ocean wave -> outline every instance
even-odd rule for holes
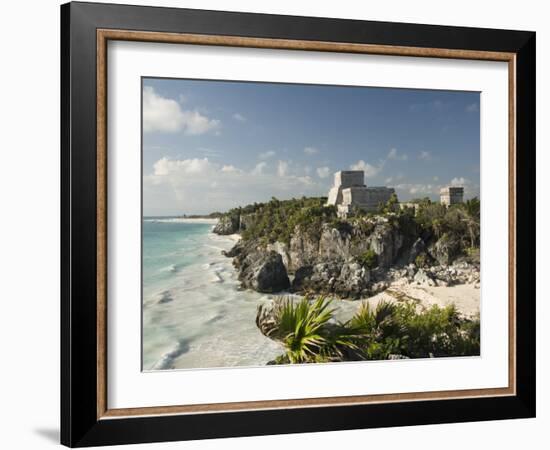
[[[158,304],[163,304],[171,302],[174,300],[170,291],[166,290],[161,292],[155,296],[155,303]]]
[[[180,356],[190,350],[189,343],[186,339],[180,339],[174,348],[170,351],[162,355],[162,357],[152,366],[150,370],[167,370],[174,369],[174,361]]]
[[[211,281],[215,282],[216,283],[222,283],[225,281],[220,272],[222,271],[214,271],[212,275]]]
[[[179,271],[183,266],[182,264],[177,264],[175,263],[168,266],[159,269],[160,272],[168,272],[175,273]]]
[[[219,235],[215,233],[209,233],[208,236],[209,239],[215,241],[226,242],[230,241],[235,243],[239,241],[242,237],[238,234],[224,235]]]

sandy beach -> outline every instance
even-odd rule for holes
[[[387,290],[365,300],[371,303],[376,304],[382,301],[390,301],[390,302],[411,300],[417,302],[421,305],[428,307],[432,305],[436,305],[444,307],[454,303],[460,313],[467,317],[473,317],[480,313],[480,290],[472,284],[461,284],[447,287],[437,287],[406,285],[391,285]]]

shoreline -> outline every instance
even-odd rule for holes
[[[144,302],[146,320],[152,353],[143,368],[152,372],[174,369],[185,369],[262,366],[283,352],[280,344],[264,336],[255,323],[257,307],[281,296],[290,296],[298,300],[302,295],[286,291],[268,294],[242,288],[238,279],[238,271],[232,264],[234,258],[222,256],[222,250],[229,249],[242,239],[240,234],[219,235],[211,229],[204,234],[206,251],[200,251],[200,259],[171,272],[174,277],[171,285],[161,292],[164,296],[156,297],[156,301]],[[334,295],[335,318],[343,322],[349,320],[364,303],[375,304],[383,300],[395,302],[410,299],[425,307],[435,304],[442,306],[454,302],[461,315],[471,317],[480,312],[480,290],[475,288],[473,284],[461,284],[447,287],[437,286],[401,285],[392,282],[386,290],[375,295],[354,300],[344,299]],[[146,220],[153,222],[190,223],[214,223],[215,219],[160,218]]]
[[[163,272],[166,279],[144,298],[144,370],[155,372],[174,369],[195,369],[263,366],[283,352],[281,346],[261,334],[255,323],[257,305],[268,300],[268,296],[252,291],[241,291],[231,259],[223,256],[221,252],[230,248],[240,239],[240,235],[219,235],[212,233],[210,227],[205,227],[201,233],[184,242],[192,244],[168,263],[176,265],[176,270]],[[153,221],[183,223],[209,223],[201,219],[167,218]],[[180,259],[191,255],[192,259],[184,263]]]
[[[146,222],[161,223],[188,223],[207,224],[216,225],[219,219],[213,218],[188,218],[178,217],[170,218],[145,218],[142,220]]]

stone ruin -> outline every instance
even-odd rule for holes
[[[367,212],[376,212],[381,204],[386,203],[396,191],[392,188],[384,187],[367,187],[364,183],[364,171],[359,170],[353,171],[339,171],[334,174],[334,186],[329,190],[327,205],[333,205],[337,207],[337,214],[339,218],[344,218],[353,213],[353,209],[357,208]]]
[[[464,187],[452,186],[448,186],[440,189],[440,203],[443,205],[449,206],[460,203],[464,203],[463,202]]]

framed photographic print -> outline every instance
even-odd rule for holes
[[[69,2],[61,7],[62,110],[62,344],[62,444],[84,446],[531,417],[535,415],[535,33],[529,32]]]

